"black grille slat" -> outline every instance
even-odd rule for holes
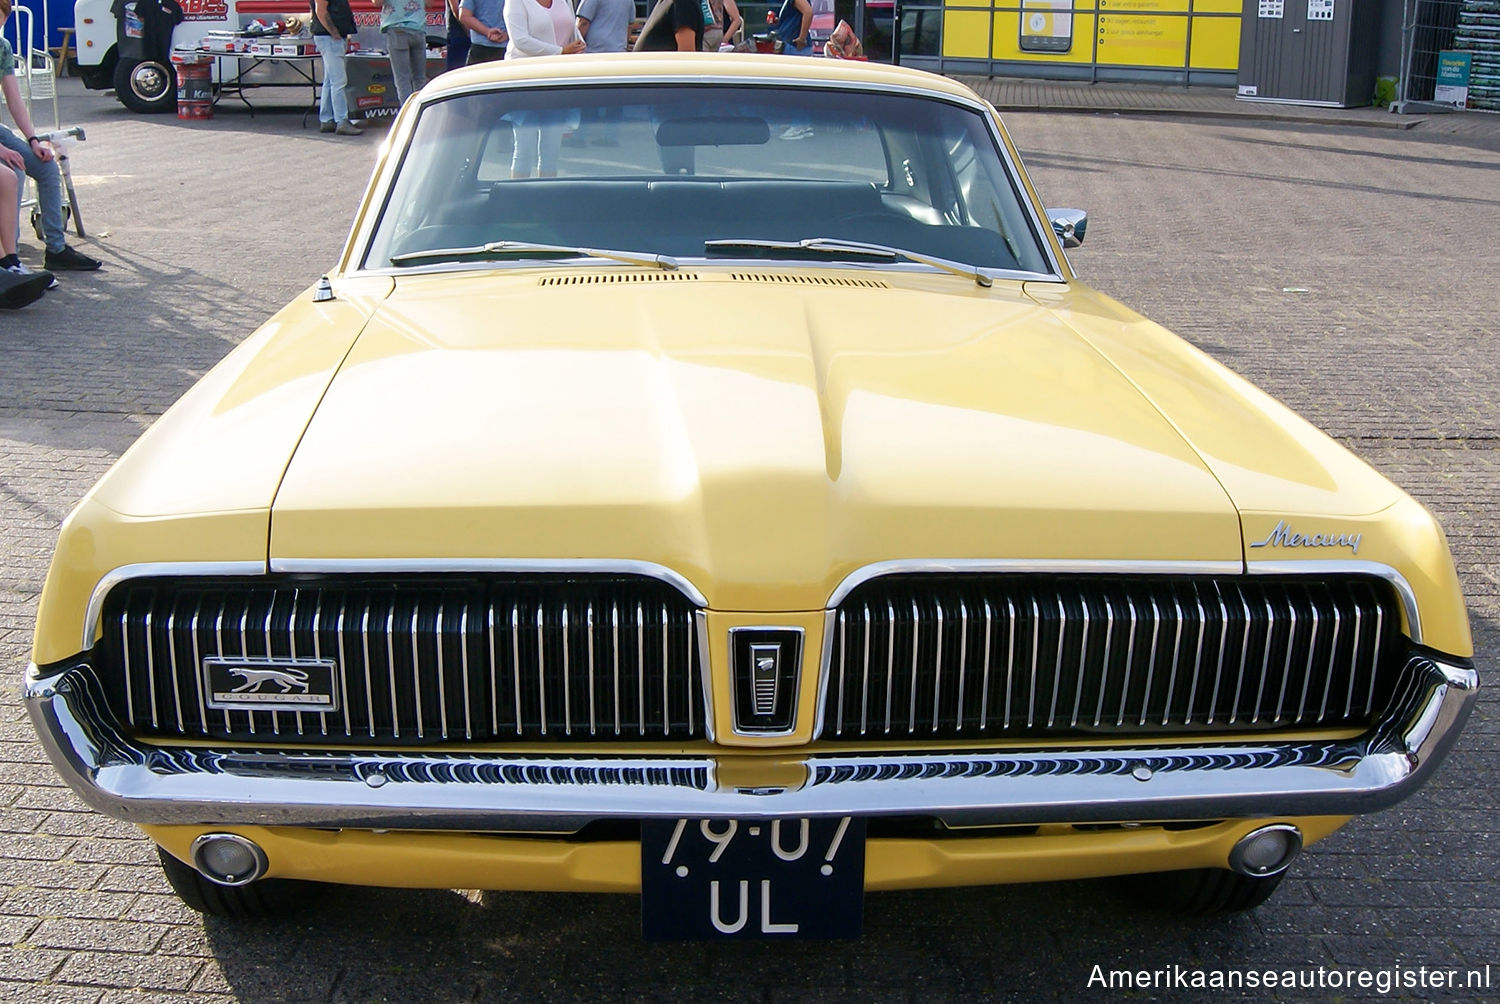
[[[876,740],[1084,734],[1186,734],[1290,728],[1367,726],[1390,702],[1402,654],[1396,639],[1400,615],[1393,589],[1379,579],[1354,576],[1338,579],[1073,575],[932,575],[891,576],[863,584],[837,609],[823,716],[823,738]]]
[[[269,580],[139,579],[116,589],[106,602],[98,665],[110,706],[125,726],[140,734],[258,741],[423,744],[464,741],[690,740],[705,734],[694,606],[676,590],[655,580],[625,576],[428,576],[281,578]],[[332,660],[341,703],[334,711],[209,710],[201,666],[214,658]]]

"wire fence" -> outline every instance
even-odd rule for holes
[[[1396,112],[1467,109],[1500,110],[1500,0],[1406,0],[1403,13],[1400,95],[1392,107]],[[1467,84],[1467,97],[1455,97],[1452,84]]]

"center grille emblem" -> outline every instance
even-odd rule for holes
[[[202,669],[207,707],[211,709],[253,711],[327,712],[338,709],[338,695],[335,684],[336,665],[332,660],[283,658],[285,659],[208,657],[203,660]]]
[[[734,731],[741,734],[785,734],[793,731],[801,660],[803,632],[800,628],[733,628],[730,632],[733,683]]]

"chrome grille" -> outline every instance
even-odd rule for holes
[[[1402,658],[1397,601],[1388,585],[1379,579],[1214,578],[1024,575],[887,577],[863,585],[841,603],[832,621],[831,658],[822,709],[822,737],[852,740],[959,738],[989,735],[1158,734],[1366,725],[1388,704]]]
[[[126,727],[145,734],[253,740],[430,744],[451,741],[687,740],[704,736],[704,709],[694,606],[675,589],[651,579],[600,576],[454,577],[339,578],[260,580],[137,580],[114,590],[105,604],[98,664],[110,706]],[[326,712],[215,710],[206,705],[202,665],[212,658],[333,659],[341,698],[338,709]]]

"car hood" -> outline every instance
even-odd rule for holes
[[[884,279],[837,273],[544,272],[404,277],[365,329],[326,392],[289,465],[272,509],[272,564],[353,559],[623,559],[660,563],[690,578],[719,609],[816,609],[844,577],[863,565],[898,559],[1242,560],[1238,515],[1215,477],[1153,405],[1094,347],[1016,285],[985,290],[947,277]]]

